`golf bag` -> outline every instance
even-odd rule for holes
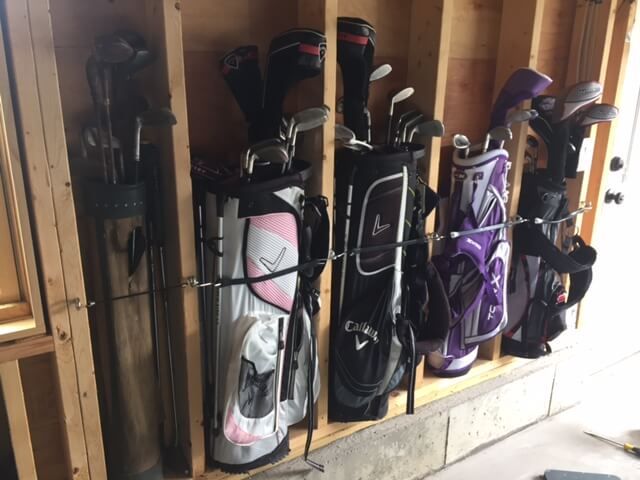
[[[94,242],[86,260],[90,264],[87,272],[95,272],[91,283],[99,298],[108,299],[133,295],[128,298],[121,298],[96,305],[91,318],[92,343],[95,361],[102,424],[109,479],[163,479],[160,439],[160,425],[157,376],[152,326],[150,296],[143,293],[149,290],[150,270],[145,219],[148,214],[146,185],[142,183],[131,185],[88,182],[85,186],[85,204],[89,218],[90,241]]]
[[[413,280],[420,286],[419,279],[427,279],[426,262],[418,263],[427,257],[423,221],[426,214],[418,210],[423,201],[418,194],[416,164],[424,155],[423,145],[409,144],[404,150],[384,149],[362,152],[345,149],[339,151],[336,163],[336,177],[334,244],[337,252],[348,252],[334,265],[332,284],[332,303],[329,416],[332,420],[345,422],[381,419],[387,414],[389,393],[399,385],[405,373],[409,372],[408,414],[413,411],[413,391],[417,361],[415,330],[407,314],[419,310],[418,317],[425,323],[426,317],[418,296],[411,298],[408,294]],[[428,292],[426,288],[415,288],[426,302]],[[427,212],[436,205],[431,191]],[[420,330],[424,333],[427,329],[420,325]]]
[[[509,278],[508,299],[510,324],[502,339],[502,350],[507,354],[533,359],[551,352],[549,343],[567,328],[565,317],[566,311],[584,297],[592,280],[592,267],[596,259],[596,251],[576,235],[571,240],[572,251],[567,254],[556,246],[561,220],[568,218],[566,186],[557,184],[549,179],[543,169],[533,173],[525,173],[523,177],[519,208],[519,214],[531,221],[515,226],[513,239],[514,259]],[[563,283],[561,274],[570,274],[570,288],[568,295]]]
[[[453,232],[446,242],[442,253],[434,257],[433,261],[443,279],[450,306],[451,322],[447,337],[441,349],[428,355],[428,365],[435,374],[441,376],[457,376],[466,374],[477,357],[478,345],[496,336],[506,325],[506,280],[510,250],[503,224],[507,221],[506,203],[508,195],[507,186],[507,173],[510,166],[507,151],[500,149],[496,149],[463,159],[457,149],[452,166],[452,187],[449,206],[447,231]]]
[[[202,176],[203,169],[193,169],[195,189],[204,192],[204,232],[206,276],[222,287],[207,290],[206,316],[204,320],[206,365],[206,410],[208,429],[208,452],[215,466],[232,473],[244,472],[282,459],[289,453],[288,428],[308,416],[307,453],[310,443],[314,417],[313,408],[320,389],[315,332],[312,319],[319,309],[318,294],[311,284],[320,274],[328,253],[328,219],[325,199],[305,197],[304,185],[311,172],[310,165],[295,159],[288,174],[280,175],[280,167],[276,164],[278,175],[250,180],[229,175]]]

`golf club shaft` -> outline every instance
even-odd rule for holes
[[[107,141],[109,153],[109,159],[112,176],[112,183],[117,183],[117,177],[116,164],[113,146],[113,138],[112,140],[113,133],[111,120],[110,103],[111,75],[111,66],[103,66],[102,71],[103,75],[104,95],[104,107],[106,120],[107,134]]]
[[[158,248],[160,260],[160,265],[161,293],[167,340],[167,349],[169,368],[170,386],[171,390],[172,406],[174,429],[174,446],[178,445],[179,430],[177,416],[176,393],[175,385],[174,368],[172,341],[168,303],[167,293],[166,268],[166,264],[164,251],[164,247],[161,243]]]

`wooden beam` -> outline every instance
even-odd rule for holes
[[[163,137],[163,175],[167,224],[176,226],[167,230],[168,277],[173,283],[197,276],[190,167],[191,163],[190,155],[181,12],[181,4],[173,0],[148,0],[147,5],[151,23],[150,36],[159,56],[154,81],[158,105],[169,107],[177,118],[177,125],[171,129],[171,134]],[[204,472],[206,463],[204,436],[203,399],[201,367],[201,338],[197,289],[188,288],[170,291],[170,314],[175,363],[178,417],[180,426],[179,441],[194,477]]]
[[[615,17],[608,64],[604,85],[604,91],[602,102],[620,106],[623,99],[623,88],[627,70],[630,45],[627,39],[628,32],[632,29],[636,18],[637,2],[624,2],[615,13]],[[581,234],[587,243],[592,243],[594,239],[599,212],[603,205],[609,171],[608,165],[614,153],[614,147],[617,121],[599,125],[595,142],[593,158],[591,165],[586,198],[591,201],[593,209],[583,220]]]
[[[407,62],[407,84],[418,86],[412,100],[427,118],[444,120],[444,111],[452,26],[454,7],[453,2],[442,0],[414,0],[412,4],[409,47]],[[435,137],[425,146],[425,159],[418,167],[421,176],[430,187],[437,190],[440,168],[441,138]],[[425,230],[432,233],[435,229],[436,215],[434,211],[425,221]],[[417,375],[416,386],[418,389],[424,383],[424,375]],[[426,361],[423,366],[426,370]]]
[[[22,133],[25,173],[29,184],[33,217],[32,221],[37,233],[37,246],[40,254],[42,283],[44,290],[50,327],[53,333],[58,381],[68,457],[68,469],[75,479],[90,479],[90,473],[83,424],[85,419],[97,434],[93,437],[96,462],[95,478],[107,478],[103,460],[98,460],[103,451],[94,381],[87,379],[82,390],[77,375],[69,299],[65,284],[66,274],[72,279],[77,275],[79,283],[71,295],[83,297],[81,266],[75,238],[76,233],[75,217],[65,153],[65,138],[61,133],[62,124],[57,87],[55,66],[47,2],[33,3],[29,0],[5,2],[8,46],[12,53],[12,69],[14,77],[14,97],[19,113],[19,129]],[[83,336],[81,323],[87,324],[86,311],[77,323],[79,340],[86,340],[83,358],[84,373],[91,375],[93,371],[87,332]],[[83,418],[82,405],[94,412]],[[68,236],[61,236],[67,227]],[[31,26],[31,14],[35,16]]]
[[[31,438],[20,373],[19,364],[17,360],[0,363],[0,381],[6,409],[14,458],[18,474],[19,480],[38,480]]]
[[[307,27],[315,28],[325,33],[327,40],[326,56],[320,85],[315,81],[302,82],[298,94],[299,107],[326,105],[331,107],[329,118],[322,128],[305,137],[304,156],[313,163],[313,175],[309,189],[311,193],[324,195],[328,201],[328,211],[333,212],[333,192],[335,136],[335,111],[337,71],[337,34],[338,0],[322,0],[314,2],[298,1],[298,23]],[[322,387],[317,405],[317,424],[319,429],[328,424],[329,358],[332,266],[330,261],[326,266],[319,280],[319,288],[322,307],[316,319],[319,364]]]
[[[526,67],[536,69],[542,28],[545,0],[504,0],[503,4],[499,46],[496,69],[495,83],[493,96],[494,101],[505,82],[516,69]],[[506,147],[512,165],[509,174],[510,191],[508,207],[509,217],[517,214],[520,192],[520,188],[524,165],[524,155],[528,130],[528,123],[521,123],[512,125],[513,140],[507,143]],[[480,357],[488,359],[497,359],[501,352],[501,335],[480,346]]]
[[[41,335],[11,342],[0,344],[0,363],[21,359],[52,352],[54,351],[54,344],[53,337],[49,335]]]

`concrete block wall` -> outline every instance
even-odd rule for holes
[[[510,373],[422,407],[412,416],[401,416],[370,427],[313,452],[312,459],[325,465],[325,474],[313,470],[299,458],[252,477],[259,480],[274,479],[301,480],[363,480],[373,478],[389,480],[408,480],[421,479],[438,470],[467,456],[473,452],[547,417],[571,406],[580,400],[580,385],[584,383],[585,369],[581,369],[576,352],[565,351],[530,363]]]

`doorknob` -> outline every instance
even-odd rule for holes
[[[624,162],[621,157],[617,156],[614,156],[611,160],[610,165],[610,169],[613,173],[614,172],[621,170],[624,166]]]
[[[610,190],[606,190],[608,191],[605,194],[605,203],[609,204],[609,203],[613,202],[617,205],[623,204],[624,200],[624,194],[621,192],[614,192]]]

